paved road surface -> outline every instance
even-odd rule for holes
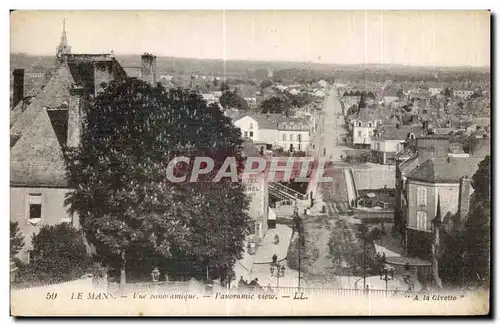
[[[342,150],[346,148],[339,145],[345,132],[343,129],[344,123],[344,119],[340,102],[336,88],[332,87],[326,92],[323,104],[323,123],[319,124],[317,136],[313,141],[316,156],[330,158],[334,161],[340,160]]]
[[[316,152],[314,153],[320,157],[325,157],[334,161],[340,161],[340,157],[343,151],[346,147],[338,145],[345,133],[344,125],[345,123],[341,105],[336,88],[331,87],[325,96],[323,107],[324,120],[319,129],[314,141]],[[335,215],[342,213],[348,209],[347,185],[341,168],[335,166],[326,168],[325,175],[332,177],[334,181],[331,183],[323,183],[318,186],[323,195],[323,199],[327,203],[327,207],[330,215]]]

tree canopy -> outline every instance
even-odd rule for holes
[[[470,279],[476,279],[478,275],[482,279],[489,278],[490,264],[490,236],[491,214],[491,196],[490,192],[491,170],[491,163],[490,156],[487,156],[479,165],[478,169],[472,178],[472,184],[474,191],[470,203],[470,210],[465,225],[464,235],[465,251],[468,262],[468,275]]]
[[[263,89],[269,87],[273,85],[273,82],[271,80],[267,79],[263,80],[260,84],[260,88]]]
[[[248,110],[249,108],[248,103],[240,96],[235,93],[237,92],[225,91],[222,95],[219,100],[220,104],[225,108],[235,108],[241,110]]]
[[[16,256],[22,249],[24,246],[24,237],[20,231],[19,224],[20,223],[16,222],[10,221],[10,257],[12,258]]]
[[[261,102],[260,107],[261,113],[281,114],[289,116],[288,115],[290,114],[290,110],[292,106],[292,105],[288,99],[282,96],[273,96],[269,98],[268,98]]]
[[[146,267],[155,263],[157,267],[165,269],[168,261],[179,259],[190,262],[188,268],[199,278],[218,278],[232,268],[236,260],[240,258],[245,237],[249,230],[248,201],[241,183],[231,182],[225,178],[218,182],[206,182],[200,177],[197,182],[172,183],[167,178],[168,163],[175,157],[185,156],[190,159],[189,164],[177,164],[173,172],[176,177],[186,175],[188,180],[196,156],[210,157],[215,161],[213,174],[219,169],[226,158],[235,156],[239,165],[242,142],[240,133],[215,105],[208,106],[198,93],[177,89],[166,91],[160,84],[155,87],[136,79],[128,79],[123,83],[113,82],[100,94],[89,101],[85,108],[83,129],[79,146],[65,151],[69,184],[73,190],[68,196],[66,201],[70,212],[77,212],[87,239],[95,246],[97,254],[104,262],[121,271],[120,282],[125,283],[125,268],[136,269],[140,260]],[[209,178],[211,174],[201,176]],[[148,274],[150,270],[141,271]]]

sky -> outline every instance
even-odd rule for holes
[[[63,22],[65,18],[68,41],[73,53],[107,53],[113,50],[116,55],[152,53],[158,56],[166,56],[233,60],[294,61],[341,64],[397,64],[434,67],[443,66],[490,66],[490,13],[486,11],[224,11],[209,11],[19,11],[11,13],[11,53],[22,53],[42,55],[54,55],[61,36]]]

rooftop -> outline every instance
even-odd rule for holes
[[[463,176],[471,177],[478,170],[478,164],[484,159],[475,157],[463,158],[454,158],[450,157],[448,158],[442,158],[430,159],[426,161],[413,170],[408,176],[409,179],[433,183],[458,183]]]

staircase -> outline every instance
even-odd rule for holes
[[[298,200],[305,200],[307,199],[307,195],[302,194],[294,190],[279,183],[275,182],[269,182],[268,186],[269,192],[269,194],[275,197],[279,200],[289,200],[293,201]]]

